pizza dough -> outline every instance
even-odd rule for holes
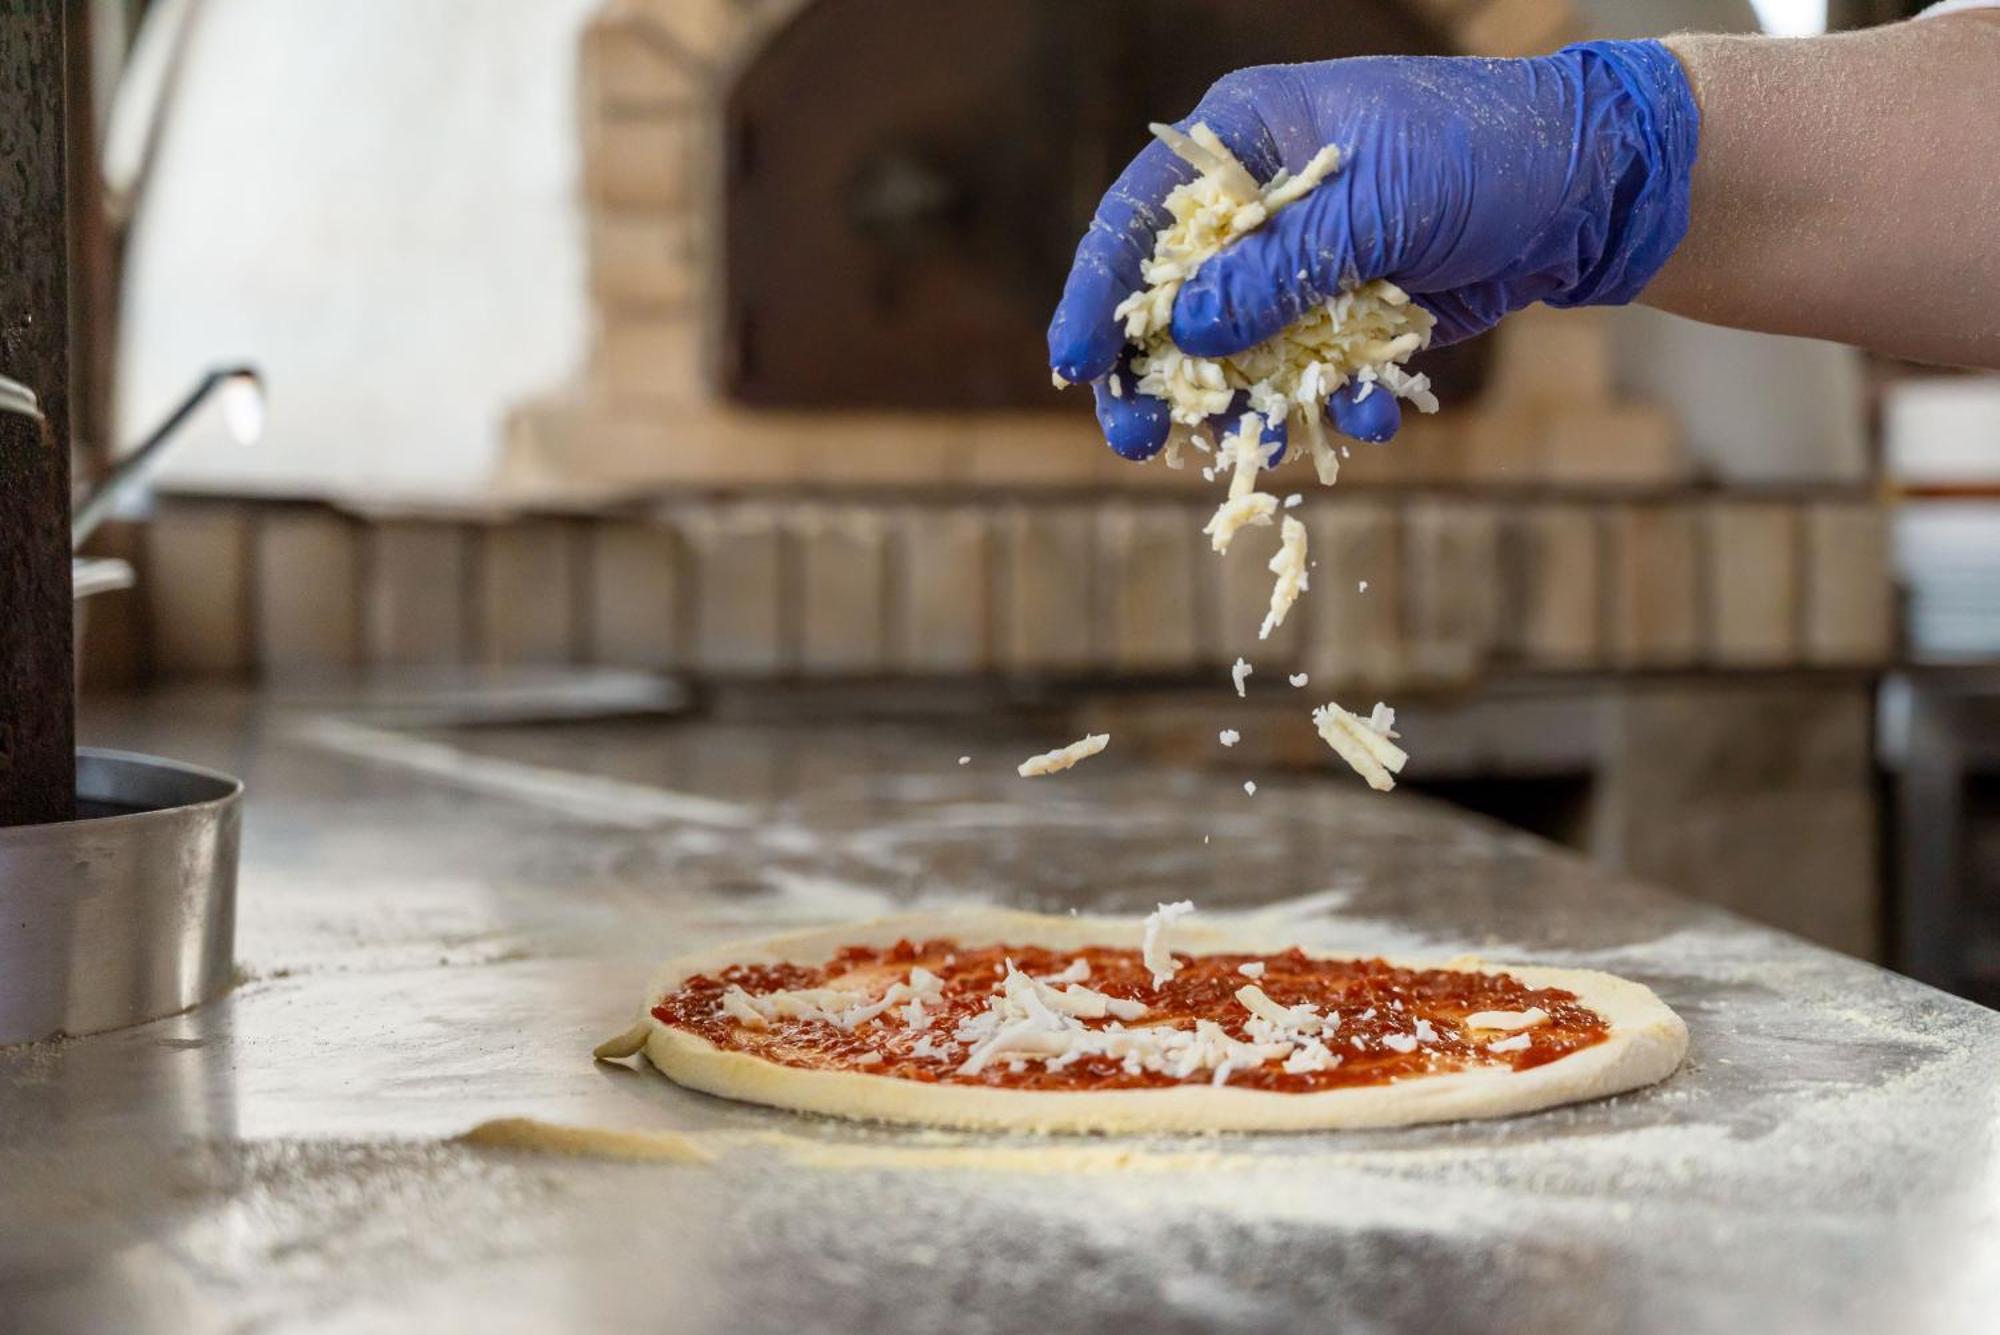
[[[853,1071],[793,1067],[719,1047],[698,1034],[664,1024],[651,1014],[652,1005],[698,974],[713,976],[732,965],[793,964],[818,967],[849,946],[889,947],[898,941],[949,938],[965,947],[1008,945],[1070,950],[1099,945],[1138,951],[1144,928],[1137,919],[1055,917],[993,910],[897,916],[719,947],[668,961],[648,991],[640,1024],[597,1049],[600,1058],[626,1057],[642,1050],[657,1069],[684,1086],[728,1098],[825,1115],[936,1126],[1039,1132],[1282,1131],[1401,1126],[1429,1122],[1508,1116],[1622,1092],[1660,1080],[1675,1070],[1687,1048],[1687,1027],[1650,989],[1608,974],[1571,969],[1509,965],[1503,971],[1530,988],[1563,988],[1609,1023],[1605,1039],[1544,1064],[1523,1069],[1479,1069],[1409,1077],[1389,1083],[1295,1093],[1207,1084],[1099,1091],[1050,1091],[899,1079]],[[1288,950],[1295,944],[1237,936],[1209,926],[1176,924],[1170,945],[1183,954]],[[1478,973],[1503,972],[1477,960],[1417,966]],[[1307,951],[1316,960],[1345,958]]]

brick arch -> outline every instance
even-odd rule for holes
[[[762,40],[818,0],[613,0],[604,11],[606,17],[627,15],[649,24],[711,72],[723,76],[754,55]],[[1466,54],[1519,55],[1548,50],[1581,36],[1582,27],[1569,0],[1404,0],[1442,34],[1453,49]]]
[[[606,96],[612,115],[680,102],[683,109],[674,127],[659,126],[654,171],[665,161],[677,162],[682,183],[659,182],[658,197],[676,209],[672,244],[700,261],[686,265],[687,299],[702,315],[674,335],[658,328],[651,347],[630,359],[680,367],[683,383],[721,386],[734,401],[782,406],[845,400],[845,407],[873,406],[893,358],[881,336],[851,349],[858,375],[834,375],[808,352],[820,333],[774,314],[752,296],[763,276],[795,267],[811,272],[851,275],[855,269],[843,253],[815,259],[784,248],[762,259],[747,258],[755,247],[725,247],[726,217],[741,183],[720,157],[737,98],[757,79],[779,36],[828,11],[813,0],[612,0],[593,27],[606,51],[593,67],[617,80]],[[1378,17],[1352,31],[1363,44],[1389,49],[1500,52],[1533,50],[1565,38],[1571,10],[1566,0],[1387,0]],[[1049,236],[1025,235],[1026,249],[996,253],[970,271],[1000,273],[1019,261],[1021,271],[987,285],[962,277],[953,307],[985,313],[977,325],[1011,348],[1028,326],[1002,293],[1041,281],[1040,264],[1023,256],[1053,251]],[[937,406],[1029,406],[1040,384],[1003,357],[968,364],[1005,367],[1011,374],[962,372],[949,360],[909,382],[932,387]],[[1224,40],[1209,56],[1218,66],[1283,57],[1282,33],[1267,22],[1249,27],[1240,47]],[[1469,392],[1484,379],[1484,349],[1466,349],[1436,361],[1442,384]],[[1180,57],[1161,62],[1162,87],[1191,98],[1201,85],[1183,86],[1189,62]],[[1188,19],[1218,25],[1217,39],[1231,26],[1229,10],[1194,8]],[[863,312],[869,307],[857,289],[834,297]],[[759,331],[757,346],[739,346],[730,330]],[[1307,47],[1318,54],[1332,54],[1322,32]],[[686,336],[697,324],[712,337],[689,344]],[[646,150],[609,155],[613,168]]]

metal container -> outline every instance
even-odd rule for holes
[[[150,756],[80,747],[76,766],[80,820],[0,829],[0,1044],[93,1033],[172,1014],[221,995],[231,986],[242,783],[230,776]]]

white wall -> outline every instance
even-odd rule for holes
[[[586,327],[574,83],[578,29],[594,0],[204,0],[155,178],[133,241],[121,344],[119,418],[126,443],[152,423],[209,364],[246,358],[264,367],[271,393],[268,439],[245,451],[210,433],[187,443],[163,472],[174,483],[311,494],[345,491],[416,494],[476,490],[497,454],[501,417],[510,403],[566,380],[581,362]]]
[[[1614,368],[1622,392],[1669,406],[1677,413],[1696,464],[1710,475],[1738,482],[1814,482],[1858,480],[1868,467],[1861,359],[1852,349],[1816,341],[1756,334],[1703,325],[1637,305],[1612,312]],[[1759,17],[1746,0],[1578,0],[1578,9],[1599,37],[1621,39],[1664,35],[1683,30],[1755,32]],[[1796,17],[1802,5],[1790,0],[1790,15]]]

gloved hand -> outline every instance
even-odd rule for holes
[[[1181,127],[1204,121],[1261,180],[1283,166],[1296,172],[1327,142],[1343,149],[1339,174],[1201,267],[1177,297],[1170,329],[1175,343],[1189,354],[1218,358],[1260,342],[1345,285],[1386,277],[1438,317],[1434,346],[1470,338],[1525,305],[1623,304],[1638,296],[1685,234],[1699,117],[1683,69],[1663,45],[1649,41],[1586,43],[1533,59],[1373,57],[1241,70],[1217,82]],[[1094,382],[1099,420],[1112,447],[1127,458],[1147,458],[1161,448],[1169,426],[1164,403],[1135,394],[1116,304],[1143,284],[1139,269],[1167,220],[1162,200],[1194,170],[1156,142],[1133,161],[1105,196],[1081,244],[1048,334],[1051,366],[1068,381]],[[1351,385],[1334,395],[1327,412],[1335,428],[1359,439],[1387,439],[1400,418],[1394,397],[1377,391],[1356,402]],[[1115,397],[1103,379],[1116,368],[1123,382]]]

